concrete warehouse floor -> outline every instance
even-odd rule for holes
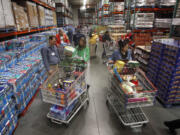
[[[106,98],[108,77],[108,73],[106,67],[102,64],[101,57],[102,49],[100,44],[98,50],[98,58],[91,60],[88,70],[88,82],[91,86],[89,91],[90,97],[90,102],[89,106],[86,110],[82,109],[75,117],[72,121],[68,128],[64,126],[52,123],[47,119],[46,115],[48,112],[50,105],[42,102],[41,97],[41,93],[39,93],[26,114],[20,120],[18,128],[16,130],[14,135],[137,135],[135,134],[142,135],[169,135],[168,131],[162,123],[166,120],[172,120],[180,118],[180,108],[175,108],[175,107],[168,109],[163,107],[158,103],[152,107],[143,108],[143,109],[150,121],[146,126],[144,126],[141,133],[135,133],[129,128],[122,126],[118,118],[113,114],[109,111],[106,105]]]

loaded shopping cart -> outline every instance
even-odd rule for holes
[[[52,105],[47,116],[53,123],[60,124],[64,124],[68,125],[81,108],[84,107],[86,108],[89,103],[89,96],[86,81],[86,69],[76,66],[64,66],[60,65],[58,69],[50,76],[49,77],[42,86],[41,88],[42,98],[45,103],[49,103],[52,104]]]
[[[107,96],[107,100],[106,102],[108,106],[111,111],[113,110],[120,120],[124,126],[126,126],[130,127],[136,131],[139,131],[143,125],[149,122],[149,121],[142,109],[142,107],[153,106],[154,104],[156,94],[157,90],[156,89],[148,79],[142,70],[141,70],[137,67],[127,63],[122,67],[120,68],[115,67],[113,64],[107,66],[110,74],[109,79],[110,85]]]

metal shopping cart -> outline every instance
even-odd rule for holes
[[[102,56],[103,62],[104,64],[108,62],[107,61],[112,55],[115,49],[117,49],[115,41],[107,41],[103,42],[103,51]]]
[[[50,76],[48,78],[42,86],[41,88],[42,98],[45,103],[49,103],[54,105],[51,107],[47,116],[52,122],[59,124],[64,124],[68,125],[74,117],[79,111],[82,107],[87,107],[89,103],[89,95],[86,82],[86,70],[82,71],[82,67],[72,66],[59,66],[59,69],[58,69]],[[58,84],[60,80],[64,79],[64,78],[68,80],[74,80],[70,85],[68,82],[64,85],[63,89],[59,90],[53,87],[52,84]]]
[[[142,109],[142,107],[153,106],[154,104],[156,94],[157,90],[156,89],[148,79],[145,75],[143,71],[138,68],[125,65],[122,69],[118,69],[119,72],[113,71],[113,65],[108,65],[108,69],[110,74],[109,83],[110,81],[109,87],[110,85],[107,96],[107,100],[106,102],[110,110],[113,110],[120,120],[124,126],[128,126],[135,130],[136,131],[140,131],[142,126],[147,123],[149,122],[149,121]],[[139,90],[133,91],[127,91],[123,85],[132,79],[130,78],[135,76],[137,78],[138,82],[136,85],[137,89],[139,86]]]

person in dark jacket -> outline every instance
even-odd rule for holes
[[[56,70],[58,66],[57,66],[60,61],[60,55],[57,47],[56,46],[56,37],[54,36],[50,36],[49,39],[49,46],[47,47],[45,47],[41,49],[41,53],[44,65],[49,74],[52,74],[54,70]]]
[[[80,37],[84,36],[84,35],[80,33],[80,29],[76,29],[76,33],[73,37],[74,46],[76,46],[74,47],[78,46]]]
[[[67,35],[70,41],[71,44],[73,40],[73,32],[71,28],[68,28],[68,32]]]
[[[109,31],[106,31],[102,38],[103,42],[110,41],[111,41],[111,37],[110,36]]]
[[[180,127],[180,119],[176,119],[178,120],[168,121],[164,122],[164,125],[169,128],[170,131],[172,135],[177,135],[176,129],[179,129]]]

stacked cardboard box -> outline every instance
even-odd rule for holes
[[[57,12],[53,11],[53,22],[55,26],[57,26],[57,22],[56,13]]]
[[[0,24],[0,28],[4,28],[15,27],[15,24],[12,10],[11,1],[9,0],[0,0],[0,21],[1,19]]]
[[[39,5],[38,8],[38,15],[39,25],[41,26],[45,26],[45,11],[44,7],[43,7]]]
[[[18,31],[23,29],[27,29],[29,26],[28,18],[27,16],[27,12],[26,3],[22,1],[18,3],[14,2],[12,2],[13,6],[13,10],[15,19],[16,25]]]
[[[135,33],[134,36],[134,41],[136,45],[151,45],[152,38],[152,34],[150,33]]]
[[[29,23],[30,27],[39,27],[38,16],[38,14],[36,4],[28,1],[26,2],[28,15]]]

